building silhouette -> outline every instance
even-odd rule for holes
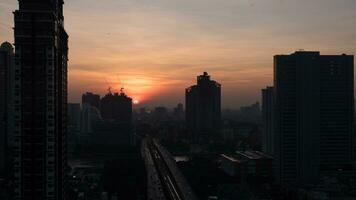
[[[304,52],[300,51],[290,55],[278,55],[274,57],[275,124],[276,140],[274,153],[276,161],[277,181],[283,184],[296,184],[301,185],[317,181],[320,175],[350,170],[352,155],[354,100],[354,87],[353,82],[354,70],[353,56],[347,55],[322,55],[318,52]]]
[[[15,63],[14,98],[13,103],[15,111],[12,119],[14,123],[14,167],[14,199],[23,200],[31,199],[42,200],[46,199],[59,200],[65,199],[66,193],[65,169],[67,165],[66,149],[67,119],[67,83],[68,35],[64,29],[63,0],[19,0],[19,9],[14,12],[15,22],[14,32],[15,36]]]
[[[7,42],[3,42],[0,47],[0,177],[4,177],[9,163],[9,146],[12,139],[9,133],[10,123],[7,121],[12,113],[11,107],[9,102],[11,101],[11,94],[13,83],[11,77],[13,73],[13,68],[14,50],[11,44]]]
[[[262,89],[262,110],[263,130],[263,141],[262,146],[263,152],[269,155],[273,155],[274,153],[274,114],[273,87],[267,87],[264,89]]]
[[[180,120],[184,121],[184,107],[182,103],[178,103],[176,107],[174,108],[173,112],[175,120],[180,121],[182,121]]]
[[[119,122],[131,123],[132,121],[132,99],[129,97],[121,90],[120,95],[119,93],[115,93],[113,94],[110,92],[103,97],[100,102],[100,109],[102,118],[106,120],[111,120]]]
[[[100,95],[91,93],[92,92],[86,92],[86,93],[82,95],[82,106],[85,102],[86,103],[97,108],[98,109],[100,109]]]
[[[203,75],[199,75],[197,78],[197,84],[190,87],[186,89],[185,93],[186,103],[186,121],[188,129],[192,132],[193,136],[193,140],[198,141],[204,140],[209,138],[212,136],[217,136],[217,132],[219,131],[221,123],[221,85],[215,81],[211,80],[207,72],[204,72]]]
[[[80,118],[80,132],[83,134],[89,134],[93,133],[93,124],[98,121],[102,121],[100,111],[95,107],[87,103],[83,103],[85,104],[82,104],[82,108]]]

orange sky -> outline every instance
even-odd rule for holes
[[[171,106],[184,101],[184,89],[195,83],[196,76],[207,70],[212,78],[222,84],[223,108],[235,108],[260,100],[260,89],[272,83],[272,57],[276,54],[289,54],[299,49],[318,50],[325,54],[355,54],[356,50],[356,1],[350,0],[193,0],[67,0],[65,6],[65,27],[70,37],[69,86],[69,102],[80,102],[81,94],[87,91],[104,94],[110,85],[117,92],[122,86],[132,98],[139,100],[141,105],[162,105]],[[0,41],[6,40],[12,41],[12,12],[17,6],[16,0],[0,0]]]

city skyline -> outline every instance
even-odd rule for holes
[[[321,51],[322,54],[354,54],[356,24],[354,24],[356,2],[351,0],[335,1],[328,0],[298,1],[284,0],[260,1],[256,0],[226,1],[184,1],[116,1],[108,0],[99,2],[78,0],[65,2],[66,27],[70,36],[69,79],[69,102],[80,102],[81,95],[88,91],[104,95],[110,85],[117,92],[123,85],[127,94],[135,100],[140,101],[142,106],[163,105],[172,107],[179,102],[184,102],[184,89],[194,83],[196,75],[206,71],[222,84],[222,108],[235,108],[260,100],[260,88],[272,84],[273,55],[288,54],[300,49]],[[1,40],[13,42],[13,12],[17,7],[17,1],[5,0],[0,3],[0,16],[2,20],[0,27]]]
[[[0,0],[0,159],[0,200],[108,200],[121,199],[144,200],[185,200],[212,199],[301,200],[356,199],[355,61],[356,31],[356,0],[153,0]]]

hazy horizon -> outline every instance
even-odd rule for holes
[[[213,79],[222,84],[222,108],[234,108],[260,101],[261,89],[272,84],[273,56],[277,54],[289,54],[299,49],[319,51],[323,54],[356,54],[356,1],[352,0],[207,0],[75,0],[66,0],[64,9],[65,15],[65,28],[69,35],[69,102],[80,102],[82,94],[88,91],[104,95],[110,85],[115,92],[123,87],[129,96],[140,101],[140,106],[174,106],[180,102],[184,103],[184,89],[194,84],[197,76],[207,71]],[[13,42],[13,12],[17,7],[17,0],[1,0],[0,5],[0,42],[7,41]]]

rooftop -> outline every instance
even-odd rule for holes
[[[236,154],[243,157],[253,160],[264,159],[272,159],[274,158],[270,156],[259,151],[243,151],[245,152],[240,151],[236,151]]]

